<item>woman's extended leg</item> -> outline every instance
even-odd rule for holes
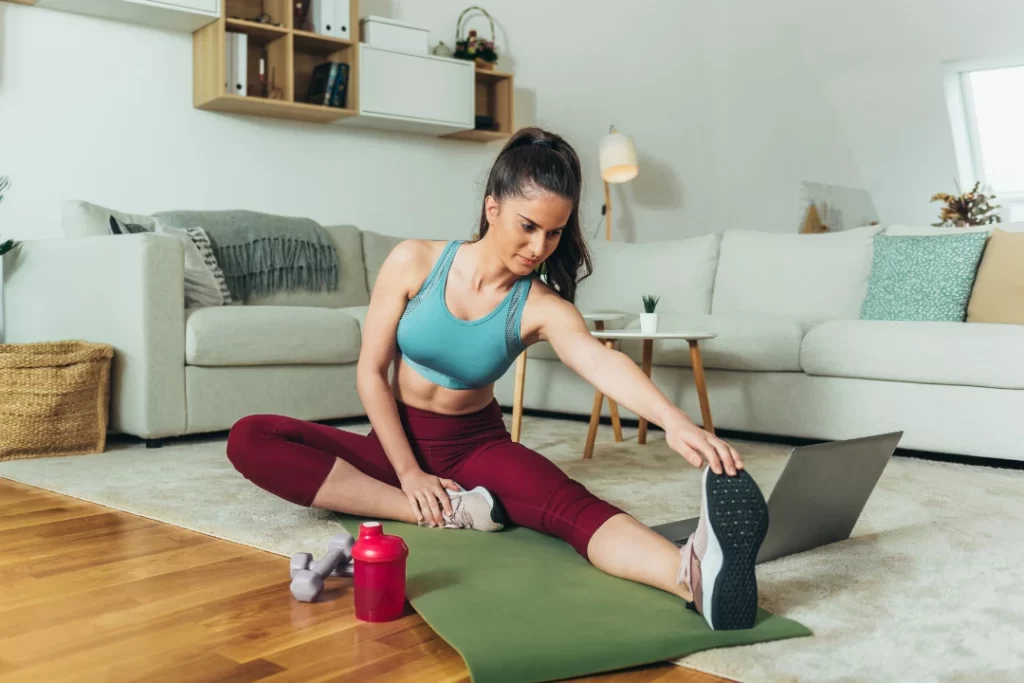
[[[598,530],[591,539],[590,551],[594,564],[611,573],[658,586],[667,580],[665,569],[674,565],[678,568],[673,582],[665,589],[683,596],[714,630],[749,629],[755,624],[758,607],[756,559],[768,527],[767,504],[758,486],[744,469],[733,475],[716,475],[706,466],[701,480],[702,494],[698,527],[679,553],[668,540],[650,538],[658,535],[632,519],[632,524],[621,523],[618,517],[612,519]]]
[[[252,415],[239,420],[229,432],[226,455],[238,471],[259,487],[298,505],[329,509],[356,515],[416,523],[416,518],[380,443],[374,435],[365,436],[314,423],[277,415]]]
[[[520,444],[505,440],[481,447],[454,465],[448,475],[463,486],[484,486],[497,496],[512,522],[562,538],[599,569],[611,575],[641,583],[672,593],[692,604],[712,628],[748,628],[753,625],[757,607],[757,591],[753,563],[767,527],[767,510],[759,491],[745,470],[735,476],[715,475],[706,469],[704,473],[700,525],[683,550],[619,509],[599,499],[545,457]]]
[[[681,551],[676,545],[626,513],[611,518],[594,533],[588,545],[588,556],[594,566],[609,574],[655,587],[678,596],[688,602],[694,599],[687,583],[680,581]]]

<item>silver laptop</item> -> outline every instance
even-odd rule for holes
[[[768,500],[769,526],[757,558],[758,563],[805,551],[848,538],[880,477],[895,450],[903,431],[795,447]],[[651,528],[681,547],[697,527],[699,516]]]

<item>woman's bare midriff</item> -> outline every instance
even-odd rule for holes
[[[423,377],[413,368],[403,363],[400,357],[395,362],[392,390],[396,400],[411,407],[447,415],[458,415],[471,413],[483,409],[491,403],[494,397],[493,384],[478,389],[462,390],[453,390],[438,385]]]

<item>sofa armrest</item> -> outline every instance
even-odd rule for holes
[[[115,350],[111,375],[110,429],[145,438],[156,438],[184,434],[186,425],[184,355],[184,258],[182,244],[171,236],[147,234],[27,241],[5,256],[3,286],[4,338],[9,344],[70,339],[111,344]]]

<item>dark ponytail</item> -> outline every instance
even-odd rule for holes
[[[580,160],[573,147],[560,136],[535,127],[527,127],[516,132],[501,150],[489,173],[485,193],[485,205],[481,212],[478,239],[485,235],[489,227],[486,212],[486,196],[492,196],[499,202],[508,197],[525,197],[532,189],[546,191],[571,201],[573,208],[555,251],[540,267],[544,281],[565,300],[574,303],[577,284],[592,273],[592,263],[582,232],[579,219],[579,209],[582,190],[582,176]]]

